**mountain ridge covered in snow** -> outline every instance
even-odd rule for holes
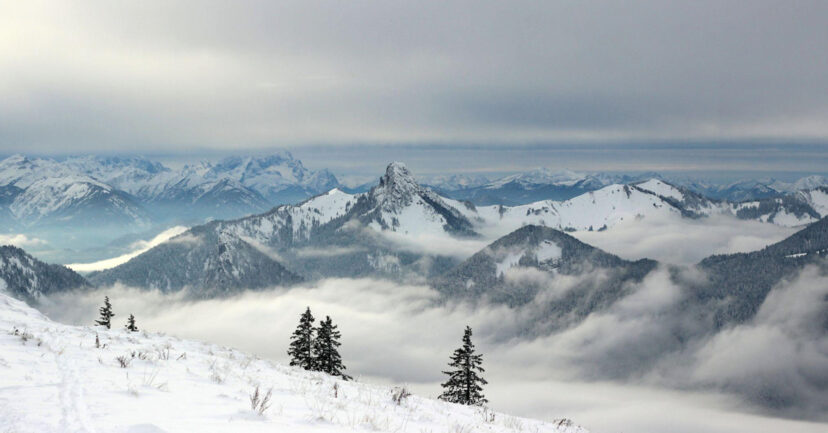
[[[4,187],[0,206],[0,218],[23,227],[30,226],[77,224],[111,224],[145,227],[158,222],[231,218],[261,212],[281,203],[296,202],[339,186],[336,177],[327,170],[310,171],[287,151],[261,157],[227,157],[215,163],[203,162],[188,164],[178,169],[170,169],[159,162],[140,157],[77,156],[63,159],[37,158],[14,155],[0,161],[0,187]]]
[[[377,185],[367,193],[349,194],[336,188],[295,205],[282,205],[268,212],[234,220],[220,221],[193,228],[178,238],[192,240],[184,250],[182,246],[159,245],[126,263],[90,276],[93,282],[111,284],[119,281],[136,286],[176,290],[187,288],[212,292],[214,288],[207,285],[221,283],[227,288],[262,287],[287,284],[299,280],[292,277],[274,279],[255,267],[244,270],[242,264],[258,262],[252,256],[278,264],[287,274],[312,280],[330,277],[380,277],[402,280],[424,281],[443,274],[467,258],[471,253],[453,253],[452,246],[470,242],[480,245],[529,225],[537,225],[564,231],[602,231],[626,221],[646,221],[650,218],[704,218],[716,215],[738,216],[744,210],[729,203],[710,200],[689,190],[655,179],[629,184],[615,184],[561,202],[545,201],[519,206],[479,206],[446,198],[419,184],[404,164],[391,163]],[[820,215],[805,214],[805,219],[785,212],[783,220],[778,209],[761,210],[743,217],[800,226]],[[237,264],[230,260],[219,278],[204,278],[224,262],[203,259],[216,255],[219,250],[238,252]],[[240,251],[233,246],[245,246]]]

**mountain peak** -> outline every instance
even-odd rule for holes
[[[406,195],[418,192],[421,188],[417,182],[413,175],[403,163],[395,161],[389,164],[383,177],[381,177],[377,189],[383,191],[394,192],[394,195],[404,194]]]
[[[414,178],[404,163],[396,161],[390,163],[387,167],[385,177],[399,177],[401,176]]]

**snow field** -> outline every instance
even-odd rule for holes
[[[392,399],[395,389],[354,382],[344,382],[325,375],[283,366],[225,347],[179,339],[162,334],[142,332],[129,333],[121,329],[108,330],[98,327],[75,327],[55,323],[25,304],[0,294],[0,432],[113,432],[136,433],[181,432],[262,432],[266,431],[321,432],[355,431],[460,433],[483,432],[555,432],[578,433],[586,431],[565,419],[549,423],[512,417],[481,408],[461,406],[415,396],[403,398],[398,405]],[[251,397],[258,386],[261,398],[272,393],[261,413],[252,407]],[[96,347],[96,333],[101,347]]]

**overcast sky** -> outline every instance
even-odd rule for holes
[[[483,1],[157,1],[104,1],[78,3],[29,1],[0,3],[0,152],[55,154],[94,152],[167,153],[253,152],[288,147],[306,159],[325,156],[325,146],[343,146],[370,154],[377,145],[472,150],[482,147],[529,149],[529,162],[492,160],[503,165],[554,165],[556,153],[544,164],[532,157],[531,149],[619,149],[657,142],[663,149],[686,149],[686,142],[711,144],[706,155],[715,154],[718,143],[783,147],[793,143],[800,162],[768,158],[743,168],[769,165],[780,171],[825,163],[828,134],[828,2],[822,1]],[[643,170],[684,163],[691,156],[674,156],[640,164]],[[623,153],[611,156],[606,165],[636,166],[637,159]],[[569,165],[585,165],[596,158],[586,157]]]

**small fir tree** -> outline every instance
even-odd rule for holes
[[[315,329],[314,328],[314,318],[309,307],[305,311],[301,316],[299,325],[292,335],[288,353],[291,359],[289,365],[294,366],[298,366],[306,370],[315,370],[315,359],[313,351]]]
[[[136,323],[135,318],[133,314],[130,314],[127,322],[126,329],[130,332],[137,332],[138,330]]]
[[[344,380],[349,380],[352,378],[344,373],[345,368],[337,348],[342,344],[339,341],[341,334],[333,323],[330,317],[327,315],[325,321],[320,321],[320,325],[317,331],[317,335],[314,341],[313,350],[315,357],[315,366],[317,370],[331,375],[340,377]]]
[[[451,358],[449,365],[454,370],[442,372],[450,377],[442,386],[444,390],[439,399],[450,402],[468,405],[482,405],[488,402],[482,392],[482,385],[486,385],[487,381],[478,374],[486,371],[481,367],[483,355],[475,353],[474,345],[471,340],[472,332],[471,328],[467,326],[463,338],[463,346],[455,351]]]
[[[97,325],[104,326],[108,329],[112,328],[111,327],[111,320],[115,315],[113,311],[112,306],[109,300],[108,296],[105,296],[104,306],[99,308],[100,315],[100,319],[95,322]]]

